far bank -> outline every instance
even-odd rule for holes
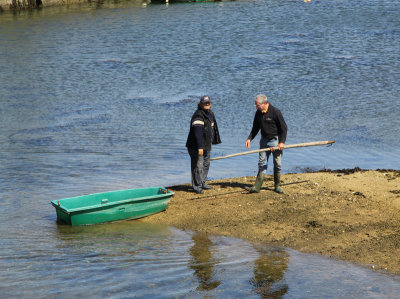
[[[94,6],[95,8],[104,7],[110,8],[114,7],[118,7],[125,4],[129,3],[130,5],[145,6],[151,3],[156,4],[164,4],[182,2],[218,2],[223,0],[124,0],[120,1],[82,0],[0,0],[0,12],[4,12],[9,11],[13,12],[17,11],[26,10],[42,9],[42,8],[58,6],[67,6],[77,4],[86,4]]]
[[[102,1],[80,0],[0,0],[0,12],[6,12],[8,11],[13,12],[27,10],[31,10],[40,9],[48,7],[61,6],[59,7],[80,4],[88,4],[93,5],[96,7],[113,7],[118,6],[124,3],[131,3],[137,5],[146,5],[150,3],[150,1],[142,0],[127,0],[115,2],[109,1]]]

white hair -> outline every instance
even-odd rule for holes
[[[263,94],[258,94],[255,99],[255,101],[256,101],[260,104],[264,104],[268,102],[267,96]]]

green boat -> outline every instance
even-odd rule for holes
[[[108,222],[113,221],[141,218],[147,216],[166,210],[169,202],[174,193],[162,187],[154,187],[152,188],[147,188],[113,191],[86,195],[75,197],[61,199],[52,201],[51,204],[55,207],[57,215],[57,221],[72,225],[84,225]]]

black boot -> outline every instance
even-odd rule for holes
[[[264,173],[261,171],[259,171],[257,176],[256,179],[254,186],[250,188],[247,187],[246,190],[250,192],[248,193],[259,193],[264,180]]]
[[[280,175],[282,174],[278,173],[274,173],[274,191],[278,193],[283,193],[283,191],[281,187],[280,186]]]

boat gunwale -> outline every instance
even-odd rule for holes
[[[132,202],[132,204],[143,202],[149,199],[159,200],[164,197],[172,197],[174,194],[174,192],[165,188],[161,187],[155,187],[154,189],[158,188],[167,191],[166,193],[157,194],[148,196],[137,197],[125,199],[109,203],[93,205],[77,208],[73,208],[69,209],[57,204],[59,200],[64,200],[81,197],[92,195],[96,195],[104,193],[110,193],[114,192],[127,191],[145,189],[150,189],[148,188],[133,189],[123,190],[119,190],[89,194],[80,196],[67,198],[56,200],[51,201],[51,203],[55,208],[60,210],[68,214],[76,212],[82,212],[91,210],[107,208],[126,204]]]

